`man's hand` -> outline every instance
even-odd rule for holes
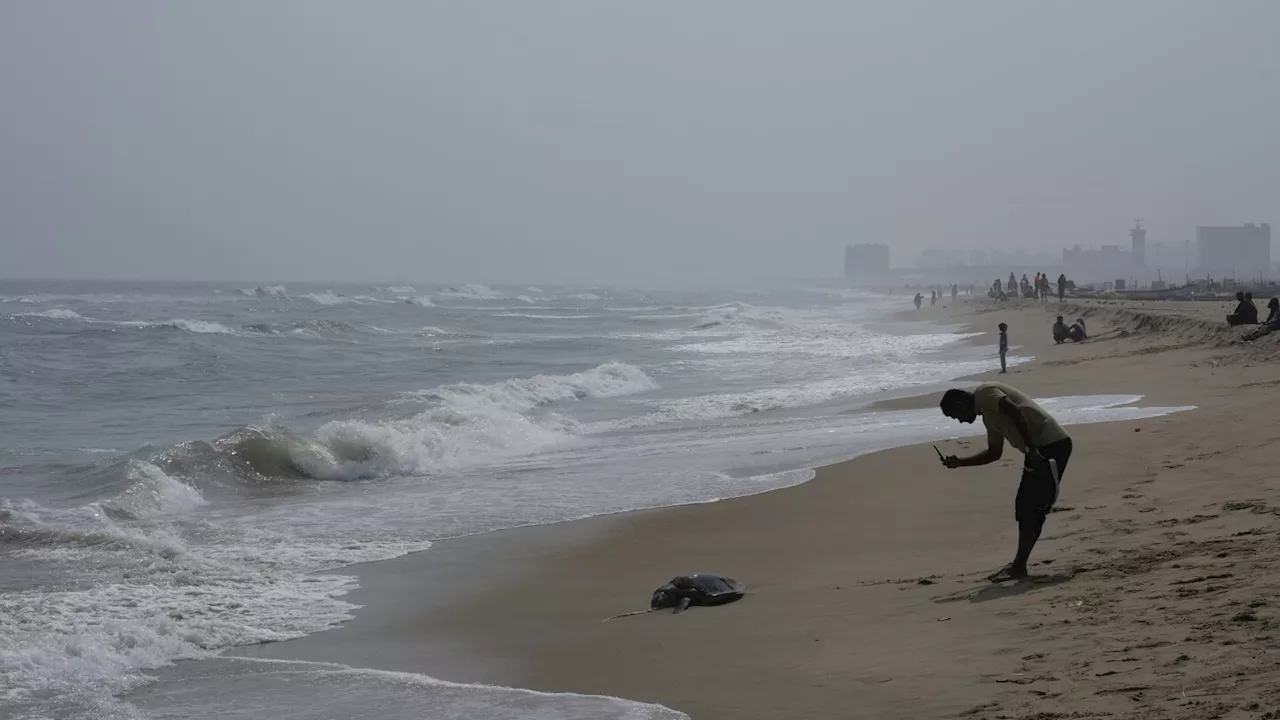
[[[960,467],[960,462],[957,456],[952,455],[944,458],[943,461],[944,466],[950,469],[954,469]]]

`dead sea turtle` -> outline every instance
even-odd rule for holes
[[[673,608],[673,613],[680,613],[692,605],[701,606],[713,606],[726,604],[744,597],[746,585],[732,578],[708,573],[696,573],[678,576],[654,591],[648,609],[617,615],[605,620],[640,614],[667,608]]]

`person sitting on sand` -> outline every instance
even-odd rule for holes
[[[1001,459],[1005,441],[1024,454],[1023,470],[1015,502],[1015,519],[1019,527],[1017,551],[1013,562],[988,578],[992,582],[1026,578],[1028,559],[1040,535],[1047,516],[1058,497],[1060,482],[1072,451],[1072,441],[1061,425],[1026,394],[1003,383],[990,382],[980,384],[972,391],[951,388],[945,392],[940,404],[943,414],[962,423],[972,423],[981,415],[987,434],[987,449],[968,457],[946,456],[941,461],[948,468],[985,465]],[[1056,462],[1056,476],[1049,464],[1049,459]]]
[[[1075,342],[1080,342],[1087,338],[1087,336],[1083,319],[1079,319],[1067,329],[1067,338]]]
[[[1245,334],[1242,339],[1246,341],[1251,341],[1270,334],[1280,329],[1280,299],[1273,297],[1268,304],[1269,314],[1265,322],[1254,329]]]
[[[1068,328],[1064,322],[1063,316],[1057,316],[1056,321],[1052,327],[1052,332],[1053,338],[1056,344],[1061,344],[1068,338]]]
[[[1230,326],[1249,324],[1257,324],[1258,320],[1257,309],[1252,301],[1251,292],[1247,298],[1245,292],[1237,292],[1236,297],[1238,304],[1235,310],[1232,314],[1227,315],[1226,320]]]

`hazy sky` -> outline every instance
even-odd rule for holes
[[[1154,241],[1188,239],[1197,224],[1280,223],[1280,3],[1273,0],[818,1],[404,0],[211,0],[207,2],[6,0],[0,3],[0,276],[483,282],[681,282],[838,273],[843,243],[875,240],[892,245],[895,264],[908,264],[925,247],[1052,249],[1068,244],[1125,243],[1134,217],[1143,217]]]

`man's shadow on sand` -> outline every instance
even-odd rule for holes
[[[1074,578],[1078,571],[1073,570],[1061,573],[1038,575],[1033,574],[1021,580],[998,583],[986,582],[981,586],[965,588],[955,592],[935,597],[931,600],[936,603],[947,603],[965,601],[976,603],[1002,599],[1017,596],[1030,591],[1056,586]]]

